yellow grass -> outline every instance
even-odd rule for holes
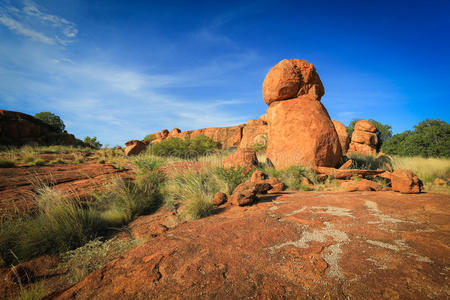
[[[434,158],[412,157],[392,157],[392,160],[394,169],[408,169],[414,172],[423,182],[425,187],[425,191],[429,192],[450,193],[450,186],[442,186],[434,185],[433,183],[436,178],[441,178],[445,180],[450,180],[450,159],[446,158]]]

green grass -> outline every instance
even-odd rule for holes
[[[389,157],[384,155],[376,156],[363,154],[355,152],[348,155],[347,157],[352,160],[351,169],[360,169],[373,170],[380,169],[388,171],[392,171],[393,168],[392,161]]]
[[[14,161],[7,159],[0,159],[0,168],[12,168],[16,166],[16,163]]]
[[[45,161],[44,160],[39,158],[35,158],[34,160],[28,163],[29,165],[36,166],[41,166],[45,165]]]
[[[82,206],[77,199],[71,199],[63,196],[58,192],[48,187],[44,187],[40,189],[39,194],[36,199],[38,211],[35,215],[27,214],[16,218],[6,219],[2,220],[0,228],[0,256],[6,263],[11,264],[26,260],[47,253],[59,253],[79,246],[94,238],[101,232],[106,229],[107,224],[101,217],[99,212],[89,207]]]
[[[63,158],[59,158],[52,160],[48,163],[51,164],[64,164],[68,161],[61,159]]]
[[[304,190],[306,191],[311,190],[311,187],[302,183],[302,179],[305,178],[309,179],[312,182],[316,184],[317,182],[317,177],[316,173],[309,168],[298,166],[293,166],[282,170],[278,170],[272,167],[266,167],[261,170],[267,174],[271,177],[276,177],[286,185],[287,189],[292,190]]]
[[[180,207],[180,215],[187,220],[192,220],[202,218],[210,215],[214,204],[212,203],[215,193],[226,187],[225,183],[217,179],[217,178],[211,170],[208,170],[203,172],[198,172],[190,171],[181,173],[167,181],[165,188],[166,195],[165,200],[166,207],[171,208],[175,208]]]
[[[61,259],[61,263],[59,264],[58,269],[67,274],[66,279],[68,284],[73,284],[78,282],[88,274],[102,267],[116,257],[139,245],[141,241],[135,240],[124,240],[116,238],[113,238],[105,241],[98,239],[93,240],[78,248],[64,253],[60,255]]]
[[[251,172],[246,172],[244,168],[240,166],[236,167],[234,167],[228,168],[218,167],[212,170],[217,176],[218,178],[224,182],[226,183],[227,189],[228,194],[231,194],[237,186],[246,180],[251,176]]]
[[[21,287],[19,295],[15,298],[18,300],[38,300],[42,299],[46,295],[46,291],[45,287],[43,283],[38,283],[30,285],[26,288]]]

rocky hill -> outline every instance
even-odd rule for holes
[[[70,145],[79,144],[82,142],[75,138],[75,136],[66,132],[59,132],[54,128],[32,116],[24,113],[4,110],[0,110],[0,145],[9,146],[36,145],[48,145],[55,144]]]

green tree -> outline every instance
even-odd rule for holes
[[[144,137],[144,141],[146,141],[150,143],[154,140],[156,139],[156,138],[155,134],[149,134]]]
[[[60,118],[60,117],[52,113],[48,112],[42,112],[35,114],[35,116],[34,117],[40,120],[54,128],[59,132],[63,132],[65,128],[65,124],[64,123]]]
[[[94,137],[92,138],[88,136],[86,136],[84,140],[84,143],[90,147],[97,150],[101,148],[102,146],[102,145],[99,141],[98,142],[96,137]]]
[[[414,131],[407,131],[393,136],[382,148],[385,153],[393,155],[406,156],[440,157],[450,157],[450,124],[444,121],[437,119],[427,119],[414,126]]]
[[[218,146],[217,143],[210,138],[203,135],[192,138],[187,137],[184,139],[173,137],[167,138],[156,144],[152,145],[152,149],[153,153],[159,156],[171,156],[185,158],[185,159],[196,158],[199,156],[205,155],[212,152],[216,150]]]
[[[379,151],[384,143],[392,137],[392,128],[391,126],[387,124],[383,124],[373,119],[369,119],[368,121],[370,122],[376,127],[377,131],[375,132],[378,138],[377,152],[378,151]],[[349,124],[346,128],[349,136],[351,139],[352,132],[353,134],[355,123],[362,119],[360,119],[354,118]]]

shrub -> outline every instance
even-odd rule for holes
[[[97,137],[94,137],[92,138],[88,136],[86,136],[83,142],[90,147],[97,150],[101,148],[102,146],[102,145],[98,140],[97,142]]]
[[[196,159],[200,156],[206,155],[215,151],[218,146],[216,142],[209,138],[205,136],[201,135],[191,139],[192,138],[187,137],[184,139],[174,137],[168,138],[152,146],[151,150],[153,154],[160,156],[171,156],[178,157],[186,159]]]
[[[156,136],[153,134],[149,134],[144,137],[144,141],[151,143],[152,141],[156,139]]]
[[[59,132],[63,132],[65,128],[64,122],[60,119],[60,117],[52,113],[48,112],[42,112],[35,114],[35,116],[34,117],[40,120],[54,128],[55,130]]]
[[[0,159],[0,168],[11,168],[16,166],[15,162],[7,159]]]
[[[387,156],[381,155],[377,157],[372,155],[363,154],[355,152],[348,155],[352,162],[351,168],[356,169],[374,170],[378,169],[382,169],[388,171],[392,171],[393,169],[392,163],[391,159]]]
[[[382,150],[386,153],[391,155],[408,156],[437,157],[450,157],[450,124],[444,121],[437,119],[427,119],[414,126],[414,131],[408,131],[395,135],[383,145]]]
[[[220,167],[216,168],[214,171],[218,178],[224,182],[226,184],[228,193],[231,194],[237,186],[249,178],[251,174],[249,171],[245,171],[245,170],[246,169],[241,166],[237,166],[237,167],[226,168]]]
[[[48,163],[53,164],[64,164],[67,162],[61,158],[57,158],[57,159],[52,160]]]

